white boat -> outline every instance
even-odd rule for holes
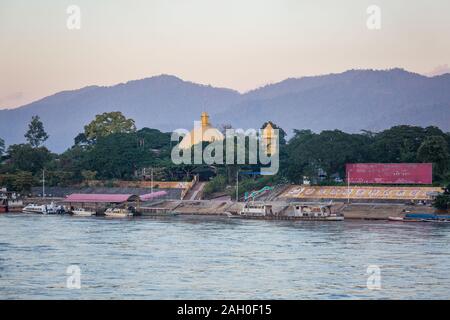
[[[312,205],[297,203],[293,203],[289,206],[293,209],[288,216],[294,217],[295,219],[302,220],[307,220],[330,221],[340,221],[344,220],[344,216],[335,213],[331,211],[332,203],[325,205]]]
[[[96,215],[96,213],[95,211],[91,211],[83,208],[78,208],[71,211],[74,216],[91,216]]]
[[[56,206],[53,202],[49,205],[45,205],[29,204],[23,208],[22,212],[27,213],[48,214],[61,214],[65,212],[64,208],[61,206]]]
[[[291,203],[281,211],[275,212],[272,205],[262,202],[249,202],[244,205],[239,215],[233,217],[256,219],[279,220],[295,220],[318,221],[340,221],[344,220],[344,216],[331,211],[332,204],[324,205],[312,205],[301,203]]]
[[[404,221],[404,218],[403,217],[395,216],[389,216],[388,219],[390,221]]]
[[[247,202],[244,206],[240,212],[240,215],[251,216],[255,216],[255,217],[259,216],[263,217],[264,216],[271,215],[272,213],[272,206],[268,204],[256,202],[251,201],[253,202]]]
[[[105,212],[105,216],[110,217],[114,217],[121,218],[133,216],[133,212],[130,211],[130,210],[122,208],[108,208]]]

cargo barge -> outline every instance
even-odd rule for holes
[[[237,216],[232,214],[232,218],[250,219],[273,220],[282,220],[305,221],[344,221],[344,216],[340,214],[332,212],[332,204],[322,205],[315,205],[296,203],[290,203],[289,205],[279,212],[274,212],[271,204],[252,202],[247,202]]]

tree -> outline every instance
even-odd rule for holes
[[[4,140],[0,138],[0,157],[2,156],[5,150],[5,144]]]
[[[281,158],[280,163],[284,168],[285,175],[292,181],[298,183],[302,182],[303,176],[308,176],[313,178],[317,177],[322,170],[329,176],[336,173],[343,177],[345,170],[345,163],[361,162],[367,159],[368,152],[367,146],[370,142],[370,137],[364,135],[354,134],[350,134],[337,130],[329,131],[322,131],[319,135],[307,130],[302,131],[295,131],[295,137],[288,143],[286,151],[286,158]]]
[[[120,112],[111,112],[107,113],[104,113],[100,115],[96,115],[95,119],[90,123],[84,127],[85,131],[84,132],[85,137],[77,136],[80,141],[84,138],[89,141],[97,141],[101,137],[105,137],[111,134],[116,133],[130,133],[136,131],[135,123],[133,119],[128,119]]]
[[[82,169],[81,174],[85,181],[95,180],[97,172],[95,171],[87,170],[83,170]]]
[[[29,192],[35,181],[34,180],[32,173],[27,171],[18,171],[12,178],[12,182],[11,180],[13,190],[17,191],[18,192]]]
[[[448,148],[447,141],[441,136],[431,136],[426,138],[420,146],[417,151],[417,157],[419,161],[426,162],[432,162],[437,172],[436,172],[438,176],[446,173],[449,163],[450,156]]]
[[[10,145],[7,152],[9,158],[9,162],[12,167],[13,171],[29,171],[35,174],[44,168],[44,167],[52,158],[52,156],[48,149],[44,147],[40,147],[34,148],[29,144]]]
[[[29,143],[32,147],[38,147],[49,138],[48,134],[45,132],[43,124],[40,120],[39,116],[33,116],[31,121],[28,127],[29,128],[25,135],[26,138]]]
[[[426,128],[406,125],[399,126],[395,126],[379,133],[375,134],[373,143],[371,146],[371,161],[376,162],[387,163],[391,162],[395,163],[404,162],[417,162],[417,150],[426,138],[432,136],[444,136],[444,134],[439,128],[430,126]]]
[[[445,189],[444,187],[444,192],[436,197],[433,203],[434,207],[441,210],[445,210],[450,209],[450,183]]]

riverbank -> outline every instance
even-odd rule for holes
[[[142,215],[149,215],[173,213],[180,215],[215,216],[221,216],[228,213],[237,214],[241,211],[245,203],[243,202],[207,200],[160,200],[141,204],[138,210]],[[366,203],[358,203],[332,202],[331,209],[332,213],[341,214],[347,219],[380,220],[388,220],[388,217],[400,217],[407,213],[425,213],[446,214],[446,212],[436,211],[431,205],[416,205],[397,203],[376,203],[372,202]],[[25,205],[30,203],[43,204],[48,204],[53,201],[56,205],[63,205],[64,198],[28,198],[23,201]],[[276,214],[287,208],[292,201],[279,200],[275,201],[264,201],[265,204],[271,205],[274,213]],[[327,204],[330,202],[318,201],[299,202],[310,205],[322,205]]]

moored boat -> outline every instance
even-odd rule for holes
[[[82,216],[84,217],[88,216],[92,216],[96,215],[96,212],[94,211],[82,208],[78,208],[71,211],[74,216]]]
[[[62,214],[66,212],[62,206],[56,206],[53,202],[49,205],[47,205],[29,204],[24,207],[22,211],[25,213],[50,214]]]
[[[408,213],[403,217],[391,217],[387,218],[391,221],[410,222],[450,222],[450,215],[439,215],[431,213]]]
[[[105,212],[105,216],[109,217],[120,218],[130,217],[133,216],[133,212],[131,210],[124,208],[108,208]]]
[[[314,221],[340,221],[344,220],[344,216],[336,213],[333,213],[331,209],[332,205],[312,205],[308,204],[292,203],[279,212],[275,212],[272,205],[264,203],[248,202],[244,206],[240,213],[234,217],[253,219],[280,220],[291,220]]]
[[[340,214],[332,212],[332,204],[322,205],[318,204],[318,205],[305,204],[297,203],[293,203],[289,206],[293,208],[293,212],[290,213],[295,219],[300,220],[323,221],[340,221],[344,220],[344,216]]]

